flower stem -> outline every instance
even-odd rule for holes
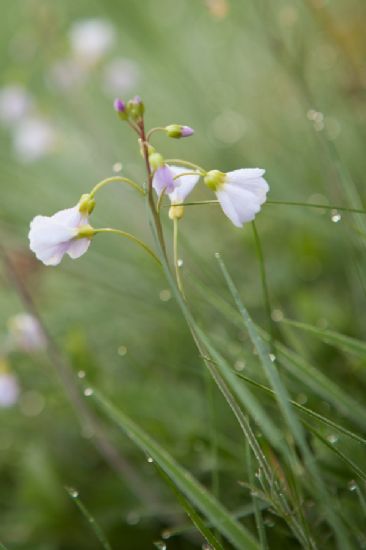
[[[260,238],[256,226],[255,221],[252,221],[252,225],[253,231],[256,250],[259,263],[261,279],[262,288],[265,306],[268,318],[270,336],[271,340],[270,342],[272,350],[274,346],[274,328],[272,318],[272,311],[270,298],[267,280],[266,269],[264,259],[263,251]]]
[[[165,162],[169,164],[177,164],[185,166],[189,168],[192,168],[199,171],[201,175],[205,175],[208,173],[205,169],[198,165],[191,162],[179,159],[166,159]]]
[[[174,218],[173,223],[174,230],[173,237],[174,264],[175,268],[176,279],[178,288],[183,298],[186,299],[183,285],[180,274],[180,269],[178,263],[178,238],[179,230],[178,232],[179,226],[178,227],[179,221],[177,218]]]
[[[144,191],[141,186],[129,178],[121,176],[113,176],[103,180],[97,184],[95,186],[91,191],[90,194],[90,198],[93,198],[98,191],[105,186],[115,182],[124,183],[126,183],[143,195],[145,194]]]
[[[196,175],[204,176],[205,174],[204,172],[200,172],[198,173],[197,171],[193,172],[192,171],[190,172],[186,172],[178,174],[173,177],[173,180],[176,180],[182,177],[187,176],[198,176]]]
[[[110,228],[99,228],[94,230],[94,234],[103,233],[111,233],[119,235],[128,239],[137,244],[145,250],[149,255],[153,257],[156,262],[161,266],[161,262],[153,250],[145,243],[133,235],[127,232],[118,229]]]
[[[147,134],[146,137],[147,142],[149,142],[152,135],[157,132],[159,131],[163,131],[166,132],[166,128],[164,127],[156,127],[151,129],[150,129]]]

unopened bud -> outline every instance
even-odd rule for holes
[[[122,120],[126,120],[128,117],[126,110],[126,105],[124,101],[118,98],[114,100],[114,108],[118,115]]]
[[[152,169],[154,171],[163,166],[164,164],[164,160],[161,154],[156,152],[153,152],[153,153],[149,155],[149,162]]]
[[[178,219],[178,220],[182,218],[184,214],[184,209],[183,205],[172,205],[169,210],[169,217],[171,220]]]
[[[92,213],[95,207],[96,202],[95,199],[90,197],[90,194],[83,194],[80,199],[79,204],[79,212],[85,215],[88,215]]]
[[[169,137],[177,139],[191,136],[194,132],[194,131],[191,127],[177,124],[173,124],[165,127],[166,132]]]
[[[133,99],[128,102],[127,107],[127,112],[129,117],[134,120],[138,120],[141,119],[144,113],[145,107],[144,109],[144,104],[139,96],[135,96]]]

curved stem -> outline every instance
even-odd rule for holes
[[[202,172],[197,173],[199,172],[196,171],[194,172],[185,172],[178,174],[173,177],[173,180],[177,180],[179,178],[186,176],[203,176],[206,174]]]
[[[161,192],[158,199],[157,206],[157,211],[158,215],[160,213],[160,209],[163,201],[166,190],[166,188],[164,188]]]
[[[166,131],[165,127],[156,127],[149,130],[146,136],[146,141],[149,142],[152,135],[157,132],[160,131]]]
[[[166,163],[175,164],[179,164],[183,166],[197,170],[203,174],[203,175],[207,174],[207,171],[200,166],[191,162],[179,159],[166,159],[165,161]]]
[[[173,224],[174,229],[173,240],[174,263],[175,269],[176,279],[178,288],[184,300],[186,299],[183,284],[180,275],[180,271],[178,263],[178,227],[179,221],[176,217],[175,219],[174,217]]]
[[[121,176],[112,176],[101,181],[97,184],[93,188],[90,193],[90,198],[93,198],[98,191],[105,186],[115,182],[124,183],[126,183],[143,195],[145,194],[144,190],[135,182],[129,178]]]
[[[122,230],[111,228],[99,228],[94,230],[94,234],[103,233],[113,233],[119,235],[128,239],[137,244],[145,250],[149,255],[153,257],[156,262],[161,266],[161,262],[153,250],[145,243],[133,235],[129,233]]]

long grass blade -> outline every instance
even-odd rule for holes
[[[155,461],[175,485],[178,491],[182,492],[192,505],[196,508],[211,522],[213,527],[230,541],[233,546],[238,549],[258,550],[259,546],[254,537],[239,523],[229,513],[190,473],[178,464],[162,447],[120,410],[115,407],[105,398],[99,392],[93,391],[92,397],[96,403],[113,422],[120,427],[136,445]]]

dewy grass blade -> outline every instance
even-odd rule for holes
[[[207,542],[213,550],[224,550],[223,546],[217,539],[206,524],[202,519],[195,509],[181,491],[178,491],[177,487],[172,481],[168,475],[158,466],[159,473],[165,481],[168,484],[175,495],[179,503],[186,513],[191,520],[193,524],[196,528],[202,535]]]
[[[178,491],[182,492],[192,505],[200,511],[211,523],[214,528],[230,541],[233,546],[239,550],[259,550],[258,543],[250,533],[239,523],[231,515],[191,474],[177,463],[162,447],[120,410],[115,407],[98,392],[94,390],[91,396],[99,407],[103,410],[107,417],[119,426],[137,446],[156,462],[159,466],[175,485]]]
[[[254,510],[255,520],[259,537],[260,544],[261,546],[261,550],[268,550],[268,545],[266,533],[264,524],[257,496],[252,492],[252,499]],[[246,459],[248,475],[250,483],[254,486],[255,484],[255,480],[253,470],[251,452],[249,445],[247,443],[246,448]]]
[[[350,459],[341,451],[337,448],[325,438],[316,430],[313,427],[306,423],[309,430],[317,438],[343,461],[362,481],[366,482],[366,474]]]
[[[81,500],[80,500],[78,492],[75,489],[68,487],[65,488],[71,498],[75,503],[90,526],[99,542],[104,550],[111,550],[111,547],[103,531],[95,519],[90,513]]]
[[[293,400],[290,400],[291,405],[298,409],[301,412],[329,426],[337,431],[362,444],[366,445],[366,439],[359,435],[351,431],[319,413],[300,404]],[[247,377],[241,373],[235,373],[239,378],[260,389],[264,391],[269,395],[275,398],[274,391],[267,387]]]
[[[248,312],[241,301],[239,294],[220,256],[221,255],[215,254],[228,287],[232,295],[234,301],[241,315],[243,323],[247,330],[252,342],[256,349],[264,371],[275,393],[278,404],[283,416],[287,423],[298,446],[301,451],[305,464],[312,478],[318,501],[323,505],[324,513],[327,517],[329,526],[334,530],[340,548],[345,549],[351,548],[346,531],[340,519],[331,506],[331,501],[313,456],[307,444],[304,432],[300,422],[291,407],[290,400],[287,390],[281,380],[275,363],[271,361],[266,344],[260,336]]]
[[[355,355],[363,359],[366,358],[366,343],[357,339],[337,332],[325,329],[320,329],[317,327],[304,323],[288,319],[284,319],[280,322],[315,335],[325,343],[332,345],[342,350]]]

